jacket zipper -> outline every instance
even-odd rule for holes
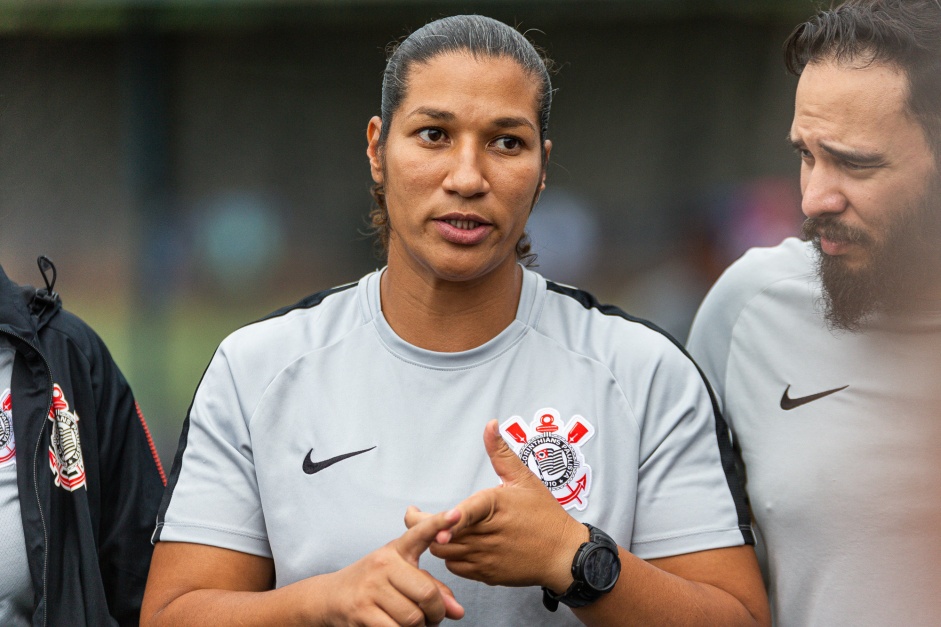
[[[38,459],[45,429],[45,421],[52,407],[53,397],[52,391],[54,386],[50,365],[42,352],[37,349],[34,345],[18,334],[7,331],[0,331],[0,333],[13,337],[33,349],[40,357],[45,367],[49,383],[48,387],[49,393],[49,398],[43,418],[43,422],[34,452],[33,463],[33,487],[43,529],[43,558],[42,590],[40,597],[44,599],[43,612],[43,626],[47,625],[47,609],[49,600],[46,596],[48,557],[48,532],[38,486]]]

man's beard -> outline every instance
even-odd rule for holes
[[[907,311],[925,290],[937,285],[941,277],[941,180],[936,179],[927,185],[926,193],[917,203],[884,225],[879,242],[864,231],[846,225],[834,216],[807,219],[802,226],[803,236],[813,242],[818,254],[817,271],[823,290],[824,317],[831,329],[857,331],[871,315],[878,312],[897,313]],[[868,262],[862,268],[850,269],[841,257],[822,253],[820,242],[821,235],[830,240],[852,242],[866,249],[869,254]]]

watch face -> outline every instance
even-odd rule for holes
[[[585,558],[583,571],[585,582],[592,588],[600,592],[605,592],[611,589],[616,582],[620,571],[620,563],[618,555],[606,547],[596,546]]]

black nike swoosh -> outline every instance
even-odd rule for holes
[[[781,399],[780,404],[781,409],[786,410],[790,410],[800,406],[822,398],[847,388],[848,385],[818,393],[798,398],[790,398],[788,395],[790,385],[788,385]]]
[[[318,462],[313,462],[310,457],[313,450],[312,448],[305,457],[302,468],[306,474],[311,475],[316,473],[338,462],[357,455],[373,450],[376,446],[340,455]]]

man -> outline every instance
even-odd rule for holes
[[[726,271],[707,297],[695,321],[688,346],[712,382],[743,457],[750,502],[762,545],[774,618],[777,625],[936,625],[941,604],[941,257],[941,8],[939,0],[851,0],[800,25],[786,42],[787,66],[799,79],[790,139],[801,159],[805,243],[790,238],[774,249],[753,249]]]
[[[52,270],[44,290],[14,285],[0,267],[0,555],[0,625],[137,625],[152,550],[149,537],[163,490],[163,474],[143,417],[125,380],[100,339],[88,326],[63,309],[54,288],[55,270],[48,258],[39,258],[44,277]]]

